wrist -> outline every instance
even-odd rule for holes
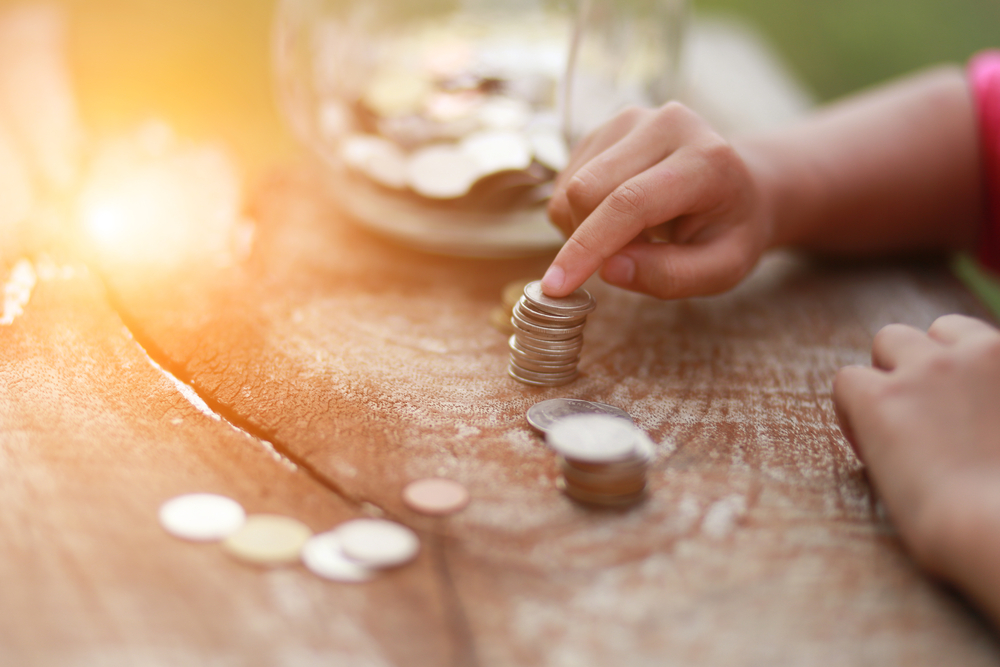
[[[817,179],[811,178],[807,164],[797,164],[793,154],[779,142],[760,137],[734,142],[734,146],[748,168],[758,192],[767,226],[767,249],[805,244],[809,202],[816,200]]]

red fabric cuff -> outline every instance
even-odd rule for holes
[[[980,230],[976,257],[987,268],[996,273],[1000,273],[1000,50],[988,50],[977,54],[970,59],[967,70],[973,96],[978,121],[981,155],[984,174],[984,186],[987,199],[986,206],[986,217]]]

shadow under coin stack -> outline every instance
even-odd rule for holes
[[[525,384],[542,387],[552,387],[567,384],[578,377],[577,367],[583,344],[583,333],[587,315],[595,309],[596,301],[585,289],[579,289],[564,298],[549,297],[542,292],[540,281],[534,281],[525,286],[523,295],[514,308],[511,320],[515,332],[509,342],[511,353],[508,371],[513,378]]]
[[[582,503],[606,506],[623,506],[635,503],[644,497],[646,485],[646,469],[653,455],[653,444],[645,433],[620,417],[608,415],[590,414],[569,416],[556,422],[546,434],[546,440],[550,447],[557,452],[561,475],[557,480],[557,487],[571,498]]]

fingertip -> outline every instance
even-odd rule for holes
[[[542,291],[547,295],[555,297],[559,297],[564,296],[563,289],[566,282],[565,271],[558,265],[553,263],[548,269],[542,279]]]

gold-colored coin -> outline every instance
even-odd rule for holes
[[[229,554],[243,561],[260,565],[281,565],[298,561],[302,548],[313,533],[304,523],[290,517],[272,514],[259,514],[248,517],[242,527],[223,541],[222,546]]]
[[[514,331],[514,327],[511,321],[511,314],[502,306],[498,306],[491,310],[489,317],[490,324],[501,333],[505,335],[511,335]]]
[[[534,278],[527,278],[513,281],[504,286],[501,295],[501,301],[508,312],[512,311],[514,307],[524,294],[524,289],[526,285],[537,280]]]

